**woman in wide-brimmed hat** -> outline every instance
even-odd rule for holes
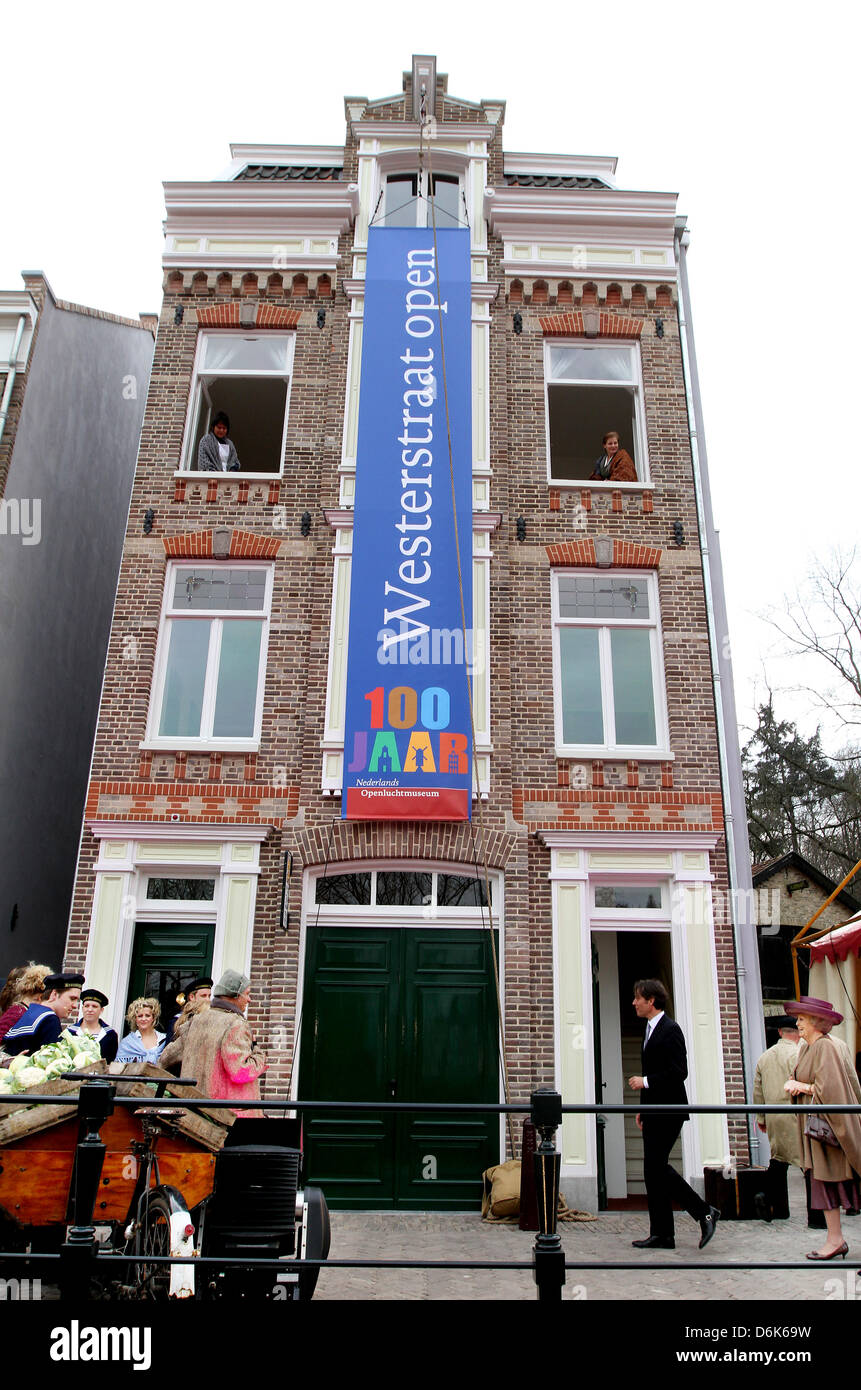
[[[825,1243],[820,1249],[808,1253],[807,1259],[827,1260],[845,1256],[849,1249],[841,1230],[841,1207],[857,1209],[861,1200],[861,1117],[857,1114],[833,1113],[827,1116],[798,1116],[803,1167],[811,1173],[811,1208],[824,1210],[827,1231]],[[784,1085],[793,1098],[809,1104],[855,1105],[856,1100],[844,1062],[829,1033],[843,1018],[828,1001],[805,996],[799,1000],[786,1003],[786,1012],[797,1017],[801,1046],[793,1075]],[[818,1121],[827,1120],[824,1133]]]

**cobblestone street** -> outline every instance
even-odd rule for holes
[[[861,1218],[844,1218],[844,1233],[851,1250],[846,1261],[794,1270],[681,1270],[674,1266],[701,1259],[707,1267],[730,1261],[742,1264],[784,1260],[803,1260],[807,1251],[818,1247],[824,1234],[807,1228],[801,1175],[790,1178],[791,1219],[768,1224],[760,1220],[721,1222],[707,1250],[698,1251],[699,1229],[685,1213],[676,1213],[676,1251],[635,1251],[630,1242],[649,1233],[646,1212],[603,1213],[592,1223],[563,1223],[560,1228],[568,1261],[637,1261],[643,1269],[605,1271],[568,1269],[563,1299],[750,1301],[861,1299]],[[515,1227],[484,1223],[476,1214],[375,1213],[334,1212],[331,1258],[530,1261],[534,1236]],[[536,1300],[532,1271],[330,1269],[322,1272],[314,1300]]]

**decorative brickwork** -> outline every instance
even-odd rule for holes
[[[288,330],[297,328],[301,311],[267,303],[261,303],[257,305],[253,325],[242,323],[243,327],[253,327],[257,329]],[[201,328],[240,327],[240,304],[236,300],[197,310],[198,323]],[[249,286],[249,292],[256,292],[256,278],[253,290]],[[331,285],[329,281],[327,293],[331,293]]]
[[[545,546],[549,563],[554,567],[574,566],[595,567],[597,562],[593,538],[568,541]],[[613,541],[613,566],[621,568],[633,568],[658,569],[661,563],[662,549],[619,539]]]
[[[178,818],[187,824],[223,822],[227,825],[257,824],[279,826],[296,815],[299,803],[299,788],[295,786],[273,787],[247,784],[239,777],[224,777],[224,755],[212,755],[208,782],[201,783],[179,782],[174,771],[175,754],[155,754],[153,758],[153,779],[159,780],[158,768],[165,767],[171,788],[154,787],[152,782],[110,782],[90,781],[85,812],[86,820],[174,822]],[[239,788],[221,784],[237,780]]]
[[[540,317],[539,321],[542,333],[546,336],[583,336],[586,330],[582,310],[554,314]],[[598,336],[638,338],[643,334],[644,320],[626,316],[607,313],[602,311],[599,315],[598,326]],[[582,302],[586,303],[585,291]]]
[[[163,543],[166,556],[171,559],[192,558],[213,558],[214,533],[210,529],[198,532],[182,534],[164,538]],[[229,550],[229,558],[262,559],[276,559],[281,545],[280,540],[262,536],[237,529],[232,529]]]
[[[721,834],[723,830],[723,807],[720,793],[681,793],[646,790],[636,792],[622,785],[625,775],[623,764],[593,764],[592,786],[586,789],[521,787],[513,788],[513,810],[515,819],[526,824],[531,832],[550,829],[579,831],[588,830],[688,831],[693,829]],[[612,781],[606,775],[611,769]]]

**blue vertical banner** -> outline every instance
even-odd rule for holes
[[[364,314],[349,631],[342,814],[344,819],[457,821],[471,818],[472,747],[467,678],[472,649],[471,267],[468,229],[437,231],[417,228],[371,228],[369,237]],[[466,633],[462,623],[446,414],[447,399],[459,536]]]

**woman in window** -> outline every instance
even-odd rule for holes
[[[632,482],[637,480],[636,468],[630,456],[619,444],[619,437],[617,431],[609,431],[603,437],[604,454],[597,459],[591,480],[608,480],[622,482]]]
[[[213,419],[210,431],[202,437],[199,444],[197,465],[198,471],[238,471],[241,466],[236,449],[229,437],[230,422],[226,412],[218,412]]]
[[[123,1038],[116,1059],[118,1063],[135,1062],[157,1063],[165,1043],[165,1034],[156,1031],[155,1025],[158,1020],[160,1012],[160,1003],[153,997],[141,997],[131,1002],[126,1016],[129,1027],[134,1030]]]

